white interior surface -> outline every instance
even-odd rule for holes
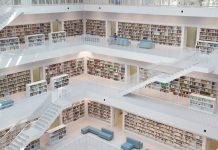
[[[121,150],[120,147],[126,140],[126,137],[131,137],[135,139],[139,140],[143,142],[143,149],[148,148],[151,150],[177,150],[176,148],[166,145],[141,135],[136,134],[131,132],[123,131],[123,129],[119,127],[114,127],[109,124],[99,120],[93,118],[87,117],[86,117],[76,121],[68,124],[67,127],[67,136],[63,138],[60,142],[54,145],[50,146],[46,143],[48,142],[46,133],[41,139],[41,149],[44,150]],[[111,141],[107,141],[100,138],[90,133],[87,134],[88,136],[81,134],[81,129],[86,126],[89,125],[99,129],[102,128],[106,128],[110,130],[114,131],[114,139]],[[86,145],[82,143],[86,143],[87,141],[87,145]],[[88,147],[91,146],[90,148]]]
[[[214,139],[218,139],[217,130],[218,132],[218,115],[214,114],[208,114],[192,110],[186,107],[182,107],[171,103],[167,103],[159,98],[157,97],[155,98],[147,96],[130,95],[123,97],[119,95],[119,91],[120,93],[126,85],[115,81],[93,76],[82,75],[71,79],[70,87],[69,85],[67,89],[68,94],[63,94],[63,102],[71,104],[79,101],[85,98],[88,98],[98,102],[136,114],[146,117],[146,118],[161,122],[184,130],[209,137]],[[0,120],[5,120],[0,125],[0,129],[8,128],[8,125],[15,123],[26,116],[31,115],[30,112],[35,110],[39,105],[36,97],[31,97],[28,101],[24,101],[25,104],[20,103],[10,108],[0,111]],[[27,109],[23,109],[24,105]],[[208,132],[204,132],[205,129]]]

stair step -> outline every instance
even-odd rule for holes
[[[10,145],[11,145],[11,147],[17,150],[20,150],[20,147],[12,142]]]
[[[44,131],[44,129],[38,126],[34,126],[35,128],[41,131]]]
[[[27,139],[30,138],[29,136],[24,133],[21,132],[19,135],[22,137],[24,137],[25,140],[27,137]]]
[[[23,146],[23,142],[20,142],[19,139],[18,141],[16,137],[15,140],[13,142],[17,144],[15,145]]]

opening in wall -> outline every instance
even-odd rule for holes
[[[57,20],[53,21],[52,24],[53,30],[51,31],[55,32],[62,31],[62,26],[61,21]]]
[[[129,65],[127,66],[127,70],[128,74],[127,72],[128,77],[128,81],[129,80],[132,82],[136,82],[137,80],[137,73],[138,67],[137,66]]]
[[[43,80],[43,68],[41,67],[35,67],[37,68],[33,68],[33,82],[37,82],[38,81]]]
[[[114,125],[112,126],[120,128],[121,129],[123,125],[123,111],[120,109],[114,108]]]
[[[211,139],[207,138],[209,139],[207,139],[206,150],[218,150],[218,141]]]
[[[196,44],[197,31],[197,27],[186,27],[185,30],[185,34],[186,42],[185,47],[190,48],[195,48]]]
[[[108,21],[107,28],[108,28],[107,31],[108,29],[107,33],[108,31],[108,36],[112,36],[115,32],[116,34],[116,21]]]

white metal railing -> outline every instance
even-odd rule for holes
[[[87,4],[106,5],[117,5],[136,6],[174,6],[197,7],[218,7],[218,0],[23,0],[25,1],[17,0],[12,0],[12,4],[15,5],[57,5],[76,4]]]

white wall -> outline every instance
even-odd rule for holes
[[[83,13],[81,12],[76,12],[72,13],[58,13],[42,14],[33,14],[35,15],[29,14],[21,15],[14,20],[10,25],[13,25],[28,24],[40,23],[47,22],[51,22],[57,19],[61,21],[69,20],[73,20],[80,19],[83,17]]]
[[[166,25],[179,25],[192,26],[213,27],[218,28],[217,26],[218,22],[218,18],[214,18],[198,17],[191,17],[173,16],[154,15],[132,14],[113,13],[95,12],[94,12],[84,12],[86,17],[86,18],[93,19],[108,20],[125,21],[139,23],[161,24]]]

